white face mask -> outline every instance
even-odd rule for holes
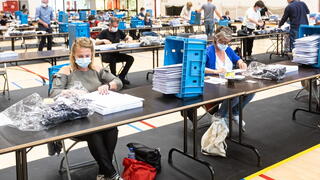
[[[224,44],[217,43],[217,46],[220,50],[225,51],[227,49],[228,45]]]
[[[42,3],[41,6],[45,8],[46,7],[49,5],[45,3]]]
[[[78,66],[82,68],[87,68],[91,62],[91,58],[89,57],[85,57],[87,58],[76,58],[76,61],[75,61]]]
[[[113,32],[117,32],[118,31],[118,27],[111,27],[110,31]]]
[[[94,23],[95,23],[95,20],[92,20],[89,22]]]

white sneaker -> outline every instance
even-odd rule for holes
[[[105,178],[105,180],[123,180],[123,178],[121,178],[119,174],[116,174],[114,177],[110,178]]]
[[[96,180],[105,180],[107,179],[103,176],[105,175],[97,175]]]
[[[239,126],[240,121],[239,120],[239,116],[237,115],[235,116],[233,116],[233,121]],[[245,124],[246,124],[244,120],[242,120],[242,130],[245,131]]]

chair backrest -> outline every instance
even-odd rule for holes
[[[67,64],[63,64],[49,67],[48,69],[49,79],[49,83],[48,94],[49,94],[52,87],[53,77],[62,67],[70,65],[70,63],[65,63]]]

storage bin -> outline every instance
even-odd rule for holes
[[[52,89],[53,75],[55,74],[64,66],[70,65],[70,63],[65,63],[67,64],[63,64],[54,66],[48,68],[49,82],[48,94],[49,92],[50,94],[51,87]]]
[[[320,36],[320,26],[318,25],[300,25],[298,33],[298,38],[315,34],[319,34]],[[311,66],[316,68],[320,68],[320,45],[319,43],[318,56],[318,60],[316,64],[311,65]]]
[[[59,24],[59,33],[64,33],[68,32],[68,23],[63,23]]]
[[[144,20],[133,20],[131,19],[130,27],[133,28],[144,27]]]
[[[71,49],[72,44],[74,41],[76,39],[80,37],[90,37],[90,30],[89,23],[70,23],[68,24],[69,38],[69,48]]]
[[[200,25],[201,15],[202,14],[194,11],[192,11],[191,14],[190,22],[188,23],[193,24]]]
[[[85,11],[80,11],[79,14],[79,20],[82,20],[83,21],[87,20],[87,12]]]
[[[177,97],[181,98],[198,96],[203,94],[204,86],[205,67],[206,59],[206,46],[207,42],[204,40],[195,39],[172,36],[166,37],[165,44],[164,65],[169,65],[182,63],[183,65],[180,93],[176,94]]]
[[[28,24],[28,15],[26,14],[21,14],[20,16],[20,20],[21,24]]]
[[[218,23],[219,26],[229,26],[229,21],[227,20],[219,20]]]
[[[126,22],[124,21],[120,21],[119,24],[118,29],[122,30],[126,29]]]
[[[68,23],[68,14],[66,12],[60,11],[59,10],[58,18],[58,22],[67,23]]]
[[[92,10],[91,9],[90,14],[95,16],[97,14],[97,10]]]
[[[119,19],[121,19],[125,17],[125,13],[117,13],[119,14],[114,14],[114,18],[115,17]]]

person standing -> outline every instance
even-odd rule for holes
[[[208,0],[206,4],[203,4],[200,10],[197,11],[200,12],[201,12],[202,9],[204,12],[204,21],[206,34],[211,37],[213,33],[214,29],[214,13],[221,19],[223,19],[219,11],[216,10],[216,6],[212,3],[212,0]]]
[[[262,20],[260,12],[262,8],[266,7],[265,6],[263,1],[260,0],[256,2],[253,7],[250,7],[246,12],[244,23],[244,28],[246,28],[250,35],[254,30],[255,30],[257,26],[260,27],[258,26],[262,27],[264,24]],[[247,38],[243,40],[244,53],[245,54],[243,55],[248,57],[247,60],[254,60],[253,56],[252,58],[252,53],[254,38]]]
[[[139,12],[138,17],[140,20],[144,20],[146,12],[145,13],[145,8],[143,7],[140,8],[140,14]]]
[[[40,31],[44,31],[48,33],[52,33],[53,31],[53,30],[50,24],[51,24],[51,21],[55,21],[53,10],[52,8],[48,6],[48,1],[50,0],[41,0],[41,6],[36,8],[36,12],[35,16],[36,20],[38,23],[38,28]],[[51,36],[42,36],[40,42],[38,49],[40,51],[42,51],[44,47],[47,38],[47,50],[51,50],[52,48],[53,37]]]
[[[290,44],[290,50],[291,52],[294,47],[294,42],[297,37],[298,33],[299,25],[303,24],[304,25],[308,25],[307,13],[308,14],[310,14],[310,12],[307,6],[304,2],[296,0],[287,0],[288,4],[284,11],[284,16],[283,14],[282,18],[279,23],[279,27],[281,27],[288,19],[289,17],[290,25],[290,30],[289,34]]]
[[[190,22],[191,18],[192,6],[192,2],[187,2],[187,3],[183,8],[180,15],[183,19],[189,22]],[[188,33],[194,33],[194,31],[193,26],[188,26],[186,27],[185,28],[185,32]]]

